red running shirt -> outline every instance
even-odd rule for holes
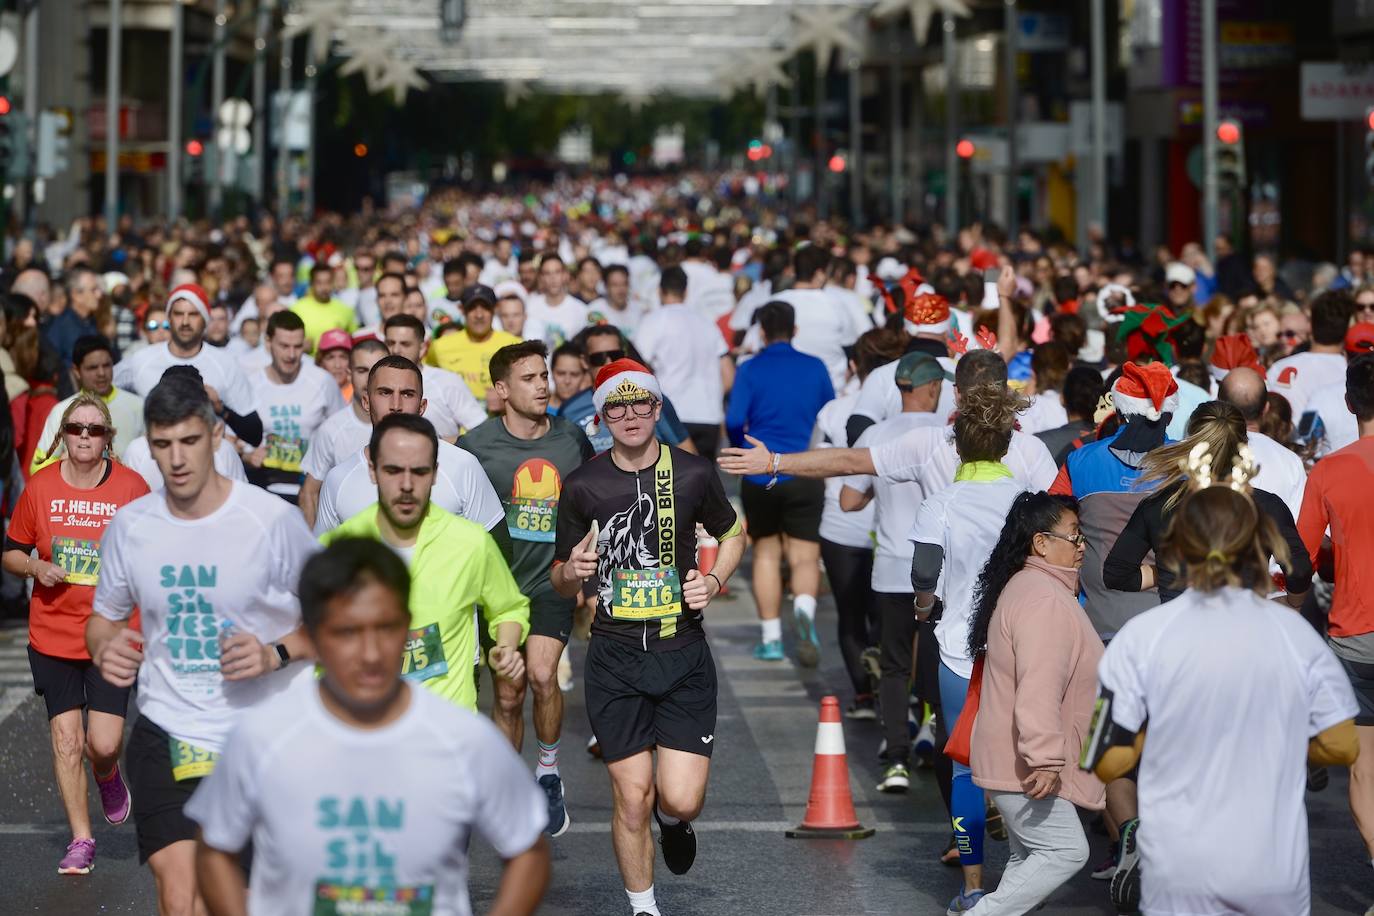
[[[67,581],[51,588],[35,581],[30,610],[29,642],[35,650],[49,656],[70,659],[89,659],[84,635],[99,574],[99,544],[115,510],[150,492],[141,475],[114,461],[107,479],[92,489],[75,489],[61,475],[62,461],[43,468],[30,478],[15,510],[7,536],[10,543],[35,545],[38,557],[68,570]],[[137,629],[137,620],[129,624]]]

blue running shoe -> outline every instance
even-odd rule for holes
[[[774,662],[775,661],[783,661],[785,657],[781,640],[771,640],[757,644],[753,651],[753,656],[755,660]]]

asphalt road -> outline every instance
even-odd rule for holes
[[[820,613],[825,641],[821,668],[807,671],[791,663],[757,663],[748,655],[758,633],[744,580],[729,599],[712,607],[709,631],[720,677],[719,720],[707,806],[697,826],[700,850],[694,870],[678,878],[659,868],[656,892],[665,916],[748,914],[803,916],[940,913],[958,888],[958,872],[936,862],[949,830],[932,774],[917,770],[912,791],[903,797],[879,794],[876,723],[845,723],[851,781],[861,822],[877,828],[876,836],[858,842],[787,840],[783,832],[801,820],[808,794],[819,698],[844,690],[845,681],[833,640],[834,605],[823,597]],[[90,804],[97,820],[98,866],[89,877],[58,877],[55,867],[69,838],[51,773],[43,706],[30,690],[22,629],[0,630],[0,914],[156,914],[151,876],[138,866],[132,824],[112,829],[101,822],[94,793]],[[554,841],[554,879],[542,913],[629,916],[611,849],[609,784],[603,766],[582,751],[589,733],[579,684],[569,696],[561,765],[573,824],[568,834]],[[1314,914],[1362,913],[1374,898],[1374,880],[1345,802],[1346,774],[1335,770],[1327,791],[1309,795]],[[1104,882],[1092,881],[1084,871],[1053,896],[1042,912],[1072,916],[1111,913]],[[500,862],[480,843],[475,843],[472,876],[474,911],[482,913],[496,885]],[[989,883],[994,884],[1006,855],[1006,844],[987,842]],[[1095,863],[1105,852],[1106,838],[1090,833]],[[534,734],[527,728],[525,756],[534,764]],[[576,645],[575,660],[579,671],[584,646]]]

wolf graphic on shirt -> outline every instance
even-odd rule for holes
[[[646,493],[641,493],[632,505],[625,510],[611,516],[600,530],[597,542],[600,605],[609,612],[613,591],[613,570],[618,568],[631,569],[655,569],[659,565],[657,556],[653,550],[656,514],[652,497]]]

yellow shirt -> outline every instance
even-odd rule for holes
[[[306,338],[310,345],[309,352],[314,356],[318,341],[325,332],[334,329],[341,329],[351,333],[359,328],[354,310],[340,300],[332,299],[326,303],[322,303],[315,299],[312,294],[307,294],[292,305],[291,310],[301,318],[305,326]]]
[[[473,342],[464,331],[450,332],[430,344],[428,361],[441,368],[455,373],[463,379],[479,403],[485,403],[486,392],[492,385],[489,367],[491,357],[501,348],[510,345],[520,343],[521,339],[507,332],[494,330],[484,342]]]

